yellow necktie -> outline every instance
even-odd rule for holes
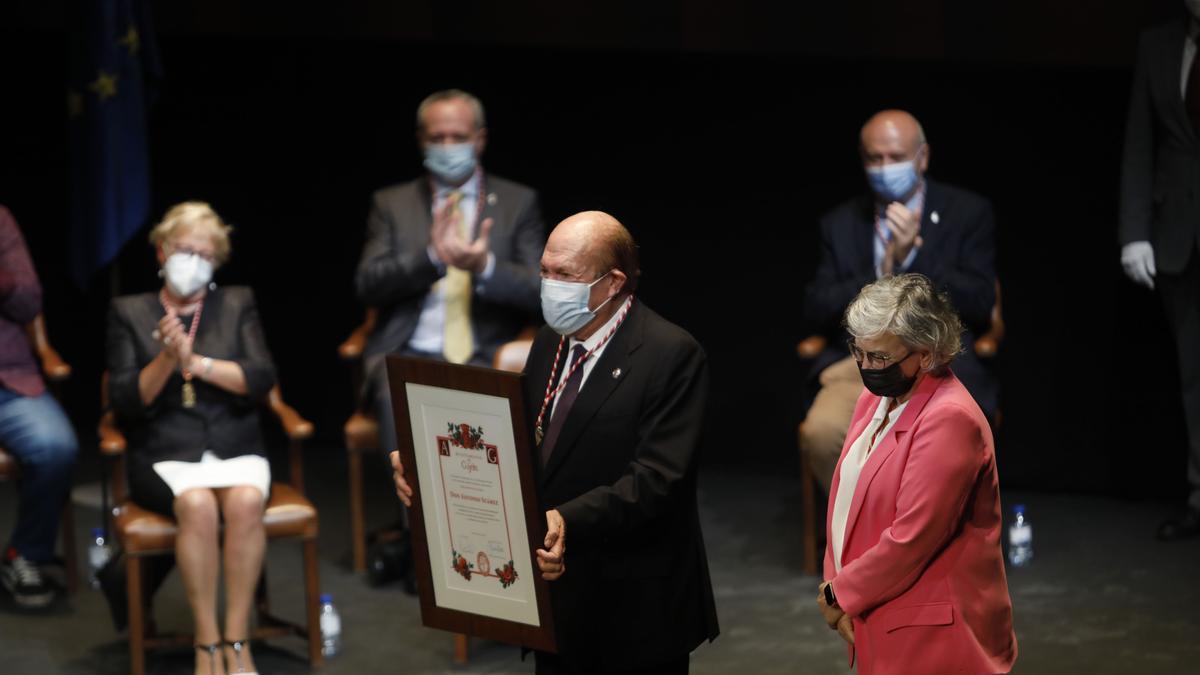
[[[458,364],[466,363],[474,353],[474,346],[470,318],[470,311],[472,280],[470,272],[450,266],[441,282],[443,286],[445,314],[444,319],[443,354],[447,361]],[[464,240],[469,240],[470,236],[460,204],[463,193],[453,190],[447,198],[458,232]]]

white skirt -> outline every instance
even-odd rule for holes
[[[154,469],[176,496],[192,488],[220,488],[246,485],[258,488],[265,502],[269,493],[271,480],[269,462],[263,457],[255,455],[246,455],[228,459],[221,459],[209,450],[205,450],[199,462],[171,461],[163,461],[153,464]]]

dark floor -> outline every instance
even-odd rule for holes
[[[1020,650],[1017,673],[1198,673],[1200,665],[1200,541],[1167,545],[1154,542],[1150,535],[1164,512],[1163,504],[1039,494],[1005,494],[1005,503],[1025,502],[1036,533],[1034,566],[1009,572]],[[800,573],[799,490],[795,472],[783,466],[736,470],[711,468],[703,474],[700,498],[706,540],[723,633],[718,640],[695,651],[691,664],[694,673],[846,673],[842,644],[822,623],[812,603],[817,580]],[[343,617],[344,653],[323,670],[328,673],[532,673],[532,662],[522,662],[515,647],[473,641],[469,666],[451,666],[452,642],[448,635],[421,627],[417,603],[398,588],[371,589],[349,571],[344,452],[332,449],[309,449],[306,461],[310,495],[322,513],[321,574],[323,591],[332,593]],[[0,598],[0,674],[125,673],[128,667],[126,644],[113,630],[101,595],[86,589],[47,615],[19,614],[7,597]],[[280,615],[301,618],[299,549],[293,544],[279,543],[270,547],[269,566],[273,602]],[[260,671],[266,675],[308,672],[300,639],[284,639],[254,647]],[[187,630],[187,611],[177,574],[171,575],[156,600],[156,614],[161,628]],[[392,497],[382,476],[369,485],[369,511],[378,525],[394,514]],[[151,656],[151,673],[190,673],[192,656],[185,651]],[[15,501],[13,486],[0,484],[0,534],[11,529]],[[98,519],[97,508],[78,504],[78,542]],[[88,502],[85,488],[77,501]]]

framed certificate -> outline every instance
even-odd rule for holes
[[[545,516],[539,509],[532,463],[533,455],[522,393],[521,374],[398,356],[388,356],[387,365],[399,449],[413,494],[410,524],[423,623],[429,627],[458,632],[548,652],[556,652],[548,585],[538,572],[533,551],[542,545],[546,533]]]

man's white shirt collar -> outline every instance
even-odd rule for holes
[[[572,350],[576,345],[582,344],[585,348],[585,352],[594,349],[599,345],[618,322],[622,314],[623,307],[619,305],[619,309],[600,328],[595,331],[586,340],[580,341],[573,337],[569,341],[569,346]],[[603,348],[593,355],[593,358],[598,357]],[[618,300],[614,298],[608,302],[610,303]]]
[[[439,199],[444,199],[450,192],[457,191],[462,193],[464,199],[473,199],[477,197],[479,190],[480,172],[476,171],[472,175],[466,182],[459,186],[453,186],[440,180],[435,176],[433,179],[436,194]]]

